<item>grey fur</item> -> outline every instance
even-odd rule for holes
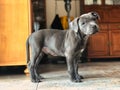
[[[96,21],[97,20],[99,16],[97,13],[93,12],[89,12],[89,13],[81,15],[81,16],[74,19],[70,24],[70,29],[68,30],[56,30],[48,29],[40,30],[31,34],[28,38],[26,43],[27,59],[28,67],[30,74],[32,82],[40,82],[42,78],[39,74],[38,69],[38,65],[45,53],[46,54],[50,54],[54,56],[62,56],[66,57],[67,65],[70,78],[73,82],[81,82],[81,77],[78,73],[78,59],[80,59],[81,54],[86,46],[87,40],[89,37],[91,35],[97,32],[98,32],[99,28]],[[30,57],[29,44],[31,47],[31,53],[32,55],[30,60]]]

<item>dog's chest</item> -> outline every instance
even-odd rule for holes
[[[77,43],[75,47],[77,48],[75,48],[76,52],[76,53],[80,54],[83,53],[83,52],[86,47],[87,42],[88,38],[89,37],[85,37],[84,39],[83,37],[83,40],[78,41],[78,45]]]

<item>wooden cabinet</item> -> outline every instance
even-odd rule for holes
[[[112,31],[109,32],[111,42],[110,49],[110,55],[113,56],[118,56],[119,58],[120,54],[120,30],[116,30],[114,31],[110,32]]]
[[[30,4],[30,0],[0,0],[0,66],[4,66],[17,65],[26,65],[26,52],[25,47],[26,39],[31,32],[31,23]]]
[[[88,58],[107,58],[120,57],[120,15],[117,14],[120,13],[120,1],[118,0],[80,0],[82,10],[81,8],[81,14],[92,11],[98,12],[100,16],[101,20],[99,22],[100,32],[90,37],[87,48],[88,56]]]
[[[105,30],[104,32],[100,32],[94,35],[89,39],[88,46],[88,53],[89,57],[95,56],[93,57],[98,56],[107,56],[109,53],[108,42],[107,44],[108,38],[108,34]]]

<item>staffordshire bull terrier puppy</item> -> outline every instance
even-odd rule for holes
[[[28,68],[30,73],[31,81],[34,82],[40,82],[42,78],[39,74],[38,69],[38,65],[45,54],[49,54],[55,56],[62,56],[66,57],[66,59],[68,70],[69,76],[71,80],[71,81],[76,82],[81,82],[81,77],[78,73],[78,61],[80,58],[82,52],[83,52],[87,42],[88,38],[93,34],[94,34],[99,31],[99,27],[97,23],[99,16],[96,12],[90,12],[85,14],[84,14],[79,17],[75,18],[71,23],[70,21],[70,26],[69,30],[59,30],[45,29],[37,31],[31,34],[28,38],[26,42],[27,60]],[[31,55],[32,55],[30,59],[30,49],[31,49]],[[29,49],[29,46],[32,47]]]

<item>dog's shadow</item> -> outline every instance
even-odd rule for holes
[[[53,64],[49,63],[51,64],[41,64],[39,67],[39,73],[43,74],[41,73],[47,73],[52,72],[50,73],[54,72],[58,72],[63,71],[67,72],[67,68],[66,64],[61,64],[63,65],[59,64]]]

